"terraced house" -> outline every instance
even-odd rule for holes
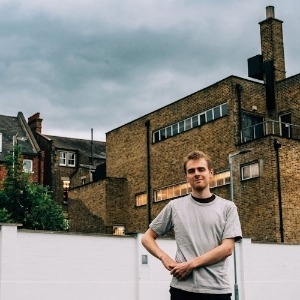
[[[300,221],[298,217],[300,213],[300,190],[298,184],[300,177],[300,73],[286,79],[283,39],[282,21],[275,17],[274,7],[270,6],[266,8],[266,19],[259,23],[261,39],[261,53],[248,58],[248,78],[230,76],[214,84],[115,129],[107,133],[106,150],[106,178],[88,187],[80,187],[70,191],[70,211],[78,211],[78,206],[86,209],[87,214],[70,224],[78,231],[92,230],[100,232],[115,233],[145,232],[149,223],[168,202],[189,192],[182,166],[182,159],[188,152],[197,149],[210,153],[214,161],[215,176],[211,183],[212,191],[225,198],[234,200],[238,207],[244,235],[257,241],[285,242],[290,243],[299,242]],[[91,222],[97,220],[98,228],[90,227]]]
[[[7,171],[5,165],[6,159],[7,161],[9,155],[14,155],[15,152],[13,151],[14,147],[18,145],[21,150],[21,158],[23,165],[23,171],[29,173],[32,181],[38,183],[43,184],[44,170],[44,153],[39,147],[26,121],[22,112],[20,112],[15,116],[10,116],[0,115],[0,188],[2,183],[6,176]]]

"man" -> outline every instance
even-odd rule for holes
[[[242,238],[241,228],[236,206],[233,202],[224,199],[211,193],[209,186],[210,180],[213,176],[212,162],[209,156],[200,151],[192,151],[184,160],[184,168],[186,179],[193,191],[187,196],[170,201],[153,221],[142,238],[142,244],[150,253],[162,261],[165,268],[170,271],[172,278],[170,288],[171,300],[211,300],[220,299],[227,300],[231,299],[231,291],[227,271],[227,257],[231,255],[234,250],[235,241]],[[177,246],[176,256],[174,260],[157,245],[156,239],[173,229]]]

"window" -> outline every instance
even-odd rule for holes
[[[136,206],[140,206],[148,204],[147,203],[147,194],[145,193],[140,194],[136,195]]]
[[[170,126],[166,128],[166,138],[173,136],[172,135],[171,126]]]
[[[184,127],[185,131],[186,131],[192,128],[191,120],[193,119],[189,118],[185,120],[184,123],[185,123]]]
[[[242,180],[245,180],[253,178],[259,177],[259,166],[258,162],[255,163],[247,165],[241,167],[241,170]]]
[[[33,161],[28,159],[24,159],[23,162],[23,171],[27,173],[32,173],[33,171]]]
[[[225,185],[230,184],[230,171],[227,171],[223,172],[214,174],[214,176],[211,180],[210,183],[210,187],[212,188]]]
[[[213,120],[213,110],[208,110],[206,113],[207,122],[209,122]]]
[[[222,116],[224,116],[228,114],[228,112],[227,103],[225,103],[221,105],[221,112]]]
[[[220,118],[221,116],[221,112],[220,108],[222,107],[218,106],[214,108],[213,111],[214,119]]]
[[[178,134],[179,130],[178,129],[178,123],[174,124],[172,126],[173,135],[174,135]]]
[[[180,121],[182,122],[179,122],[179,133],[183,132],[184,130],[184,121]]]
[[[166,136],[165,128],[161,130],[160,131],[160,139],[163,140],[167,137]]]
[[[124,235],[125,233],[125,226],[121,225],[116,225],[114,226],[113,227],[113,235]]]
[[[76,154],[74,152],[70,152],[60,151],[59,165],[62,166],[64,166],[75,167],[76,163]]]
[[[192,119],[192,126],[193,128],[199,126],[199,115],[195,115],[197,116],[193,116]]]
[[[259,138],[263,136],[264,135],[263,118],[264,117],[244,113],[242,115],[242,142],[244,142]]]
[[[287,113],[279,116],[280,126],[280,132],[281,136],[290,138],[292,135],[292,131],[291,133],[292,127],[290,126],[291,122],[291,114],[289,113]]]
[[[185,119],[153,132],[153,143],[161,141],[181,133],[205,124],[209,122],[227,115],[228,112],[227,103],[224,103],[220,105]]]
[[[171,199],[182,196],[186,195],[191,192],[191,188],[189,184],[184,182],[185,183],[181,183],[169,186],[163,188],[157,189],[154,192],[154,202],[157,202],[165,200]]]

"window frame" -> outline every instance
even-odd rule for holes
[[[142,193],[140,193],[135,195],[135,206],[138,207],[144,206],[148,204],[148,196],[146,192]]]
[[[242,165],[241,164],[240,171],[241,177],[241,181],[244,181],[260,177],[260,166],[258,161],[257,161],[250,163]],[[249,169],[249,176],[246,177],[244,176],[245,174],[244,170],[246,170],[246,168]],[[257,170],[258,171],[254,173],[255,170],[254,169],[253,171],[254,167],[258,169]]]
[[[28,173],[33,173],[33,160],[29,159],[23,159],[23,172]],[[30,168],[25,168],[25,164],[26,162],[30,162]]]
[[[76,152],[72,151],[68,151],[60,150],[59,153],[59,166],[68,167],[76,167],[76,161],[77,157]]]

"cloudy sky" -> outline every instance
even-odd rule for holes
[[[43,0],[0,0],[0,115],[15,116],[20,110],[26,118],[39,111],[43,122],[43,133],[47,134],[90,139],[92,127],[95,140],[105,141],[105,133],[203,88],[231,75],[247,78],[247,59],[260,53],[259,22],[266,18],[266,6],[271,5],[275,6],[275,17],[283,21],[284,40],[287,76],[300,73],[300,43],[299,39],[300,19],[300,0],[222,0]]]

